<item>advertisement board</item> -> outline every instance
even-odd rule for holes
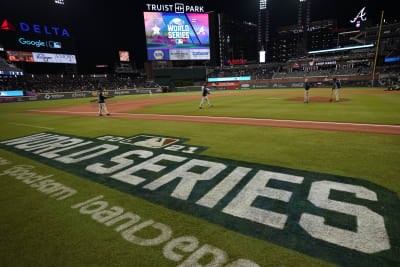
[[[240,77],[224,77],[212,78],[208,78],[208,82],[219,82],[236,81],[247,81],[251,80],[251,76],[244,76]]]
[[[73,64],[77,64],[76,57],[75,55],[61,54],[43,53],[39,53],[33,52],[34,62],[47,63],[54,63]]]
[[[23,96],[23,92],[21,91],[21,95],[17,95],[8,97],[0,97],[0,103],[19,102],[49,100],[73,99],[78,98],[82,98],[97,97],[97,91],[89,91],[69,92],[47,93],[39,93],[35,95],[31,95]],[[141,94],[158,93],[163,93],[162,89],[158,88],[148,88],[144,89],[135,89],[115,90],[105,91],[105,94],[108,96],[135,95]],[[11,91],[3,91],[8,93]]]
[[[1,70],[0,70],[0,75],[15,76],[23,76],[24,74],[24,72],[18,71]]]
[[[226,63],[230,65],[240,65],[247,64],[248,60],[246,59],[233,59],[231,60],[225,60],[225,64]]]
[[[0,91],[0,97],[4,97],[17,96],[23,96],[23,91]]]
[[[70,30],[62,26],[56,25],[50,22],[42,24],[35,23],[28,23],[27,21],[13,18],[0,18],[0,40],[5,50],[24,51],[70,54],[75,52],[74,40],[71,35]]]
[[[7,57],[10,61],[19,62],[19,61],[26,62],[34,62],[34,60],[32,52],[14,51],[6,51]]]
[[[238,89],[239,87],[239,82],[235,81],[236,82],[219,82],[207,83],[207,87],[215,87],[219,89],[224,89],[229,90]]]
[[[12,61],[22,61],[26,62],[45,63],[51,63],[72,64],[77,64],[76,57],[75,55],[65,54],[42,53],[34,52],[12,51],[7,51],[6,53],[9,60]]]
[[[192,13],[177,13],[155,12],[144,12],[145,29],[148,55],[148,60],[210,60],[209,32],[209,27],[208,14]]]
[[[29,47],[35,47],[37,48],[44,47],[56,49],[61,49],[62,47],[62,43],[58,41],[44,40],[43,41],[40,39],[30,39],[22,37],[20,38],[18,38],[18,42],[21,46],[22,45]]]
[[[119,51],[119,55],[121,63],[122,62],[128,62],[130,61],[129,52],[127,51]]]

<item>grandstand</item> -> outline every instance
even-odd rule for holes
[[[376,51],[377,35],[378,27],[375,26],[355,31],[347,31],[342,30],[334,36],[330,35],[337,47],[330,49],[321,50],[314,53],[310,53],[306,56],[292,57],[284,62],[272,62],[264,64],[245,65],[235,66],[225,66],[208,70],[208,77],[224,77],[251,76],[252,80],[260,82],[277,83],[292,83],[298,87],[303,85],[300,82],[307,78],[321,86],[328,86],[332,77],[337,77],[340,79],[345,80],[344,84],[350,86],[370,86],[373,79],[372,75]],[[382,29],[381,43],[377,63],[376,74],[375,79],[379,81],[379,86],[387,86],[388,84],[399,83],[400,71],[400,61],[398,60],[400,53],[400,32],[399,23],[385,24]],[[354,46],[356,48],[343,50],[341,48]],[[367,44],[374,44],[374,45],[363,47]]]
[[[9,62],[5,59],[0,56],[0,72],[6,73],[11,72],[22,72],[24,71],[13,64]],[[14,75],[18,75],[16,74],[11,74]]]
[[[58,92],[79,91],[93,91],[98,89],[98,87],[103,87],[109,90],[135,89],[138,88],[155,88],[160,86],[151,81],[146,81],[143,77],[131,78],[130,76],[114,75],[35,75],[34,74],[16,77],[13,77],[0,82],[0,90],[8,91],[18,90],[22,89],[27,92],[46,93]]]

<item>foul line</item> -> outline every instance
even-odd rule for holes
[[[218,119],[241,120],[265,121],[272,122],[285,122],[302,123],[327,124],[344,125],[367,126],[385,127],[389,127],[400,128],[400,125],[377,124],[356,123],[340,122],[318,121],[295,120],[281,119],[271,119],[257,118],[237,117],[233,117],[205,116],[182,115],[151,114],[142,114],[122,113],[112,113],[115,114],[119,115],[144,116],[148,116],[155,117],[153,116],[167,117],[171,117],[194,118],[201,118]]]
[[[241,117],[205,116],[183,115],[178,115],[156,114],[148,114],[126,113],[111,113],[116,115],[133,116],[144,116],[155,117],[155,116],[168,118],[169,117],[174,118],[178,117],[185,118],[207,118],[212,120],[215,119],[241,120],[263,121],[270,122],[282,122],[299,123],[322,124],[344,125],[361,126],[385,127],[400,128],[400,125],[380,124],[357,123],[343,122],[316,121],[299,120],[277,119],[252,118]],[[83,114],[96,114],[99,112],[89,112],[67,111],[40,111],[36,110],[33,112],[50,113],[60,113]]]

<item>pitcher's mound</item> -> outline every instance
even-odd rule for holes
[[[310,96],[312,97],[309,97],[309,102],[330,102],[331,97]],[[297,97],[293,98],[285,99],[288,101],[295,101],[304,102],[304,97]],[[342,98],[341,97],[339,102],[344,102],[352,100],[350,99]],[[336,101],[334,97],[332,98],[332,102],[334,102]]]

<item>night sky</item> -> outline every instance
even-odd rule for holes
[[[106,64],[110,65],[118,60],[118,50],[125,50],[129,51],[138,68],[142,67],[146,57],[146,48],[143,17],[143,11],[145,11],[146,3],[155,3],[174,4],[170,1],[117,0],[106,1],[102,0],[64,0],[65,6],[54,5],[54,0],[0,0],[0,20],[8,19],[30,20],[34,23],[65,25],[74,37],[81,72],[91,72],[96,64]],[[397,8],[395,6],[396,1],[384,0],[337,0],[333,1],[321,0],[312,0],[311,21],[336,18],[340,27],[350,27],[349,20],[353,18],[363,6],[367,7],[368,20],[378,25],[381,9],[385,9],[385,18],[389,21],[400,21]],[[204,6],[206,11],[215,11],[229,14],[238,18],[257,23],[258,0],[218,0],[212,1],[199,0],[195,1],[176,1],[181,3]],[[279,26],[293,25],[297,23],[297,16],[298,0],[269,0],[271,23],[270,33]]]

